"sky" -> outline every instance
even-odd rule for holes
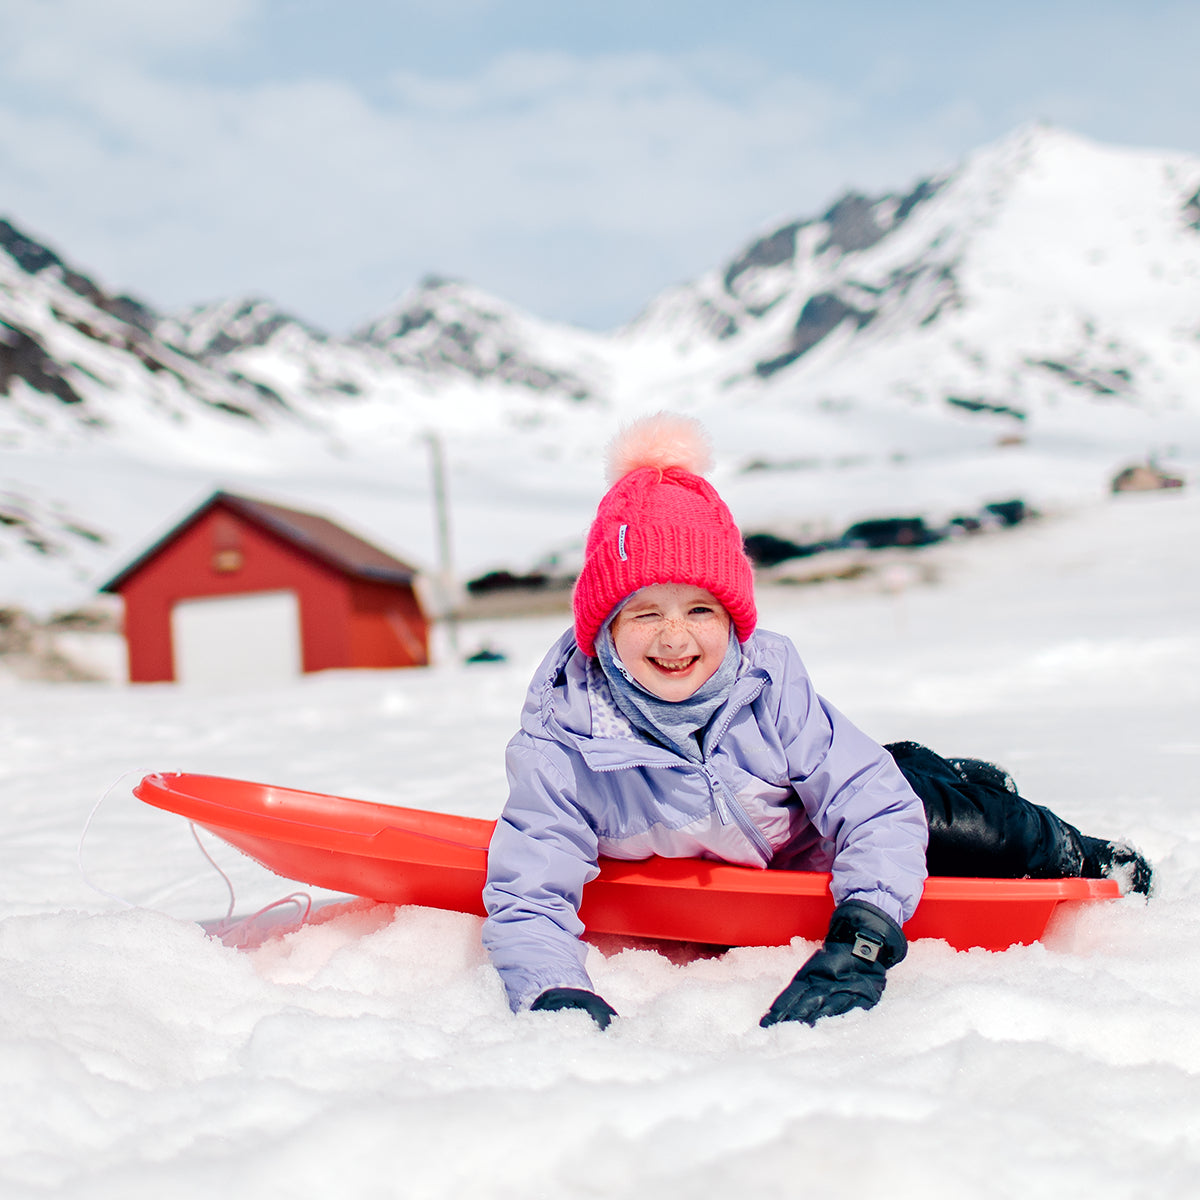
[[[861,1],[852,7],[784,0],[569,3],[562,0],[41,0],[0,0],[0,214],[114,291],[126,291],[162,311],[241,295],[263,296],[328,333],[345,334],[380,316],[428,274],[465,279],[542,317],[605,330],[629,320],[658,292],[719,265],[779,221],[820,215],[844,191],[897,192],[1029,121],[1045,120],[1104,142],[1200,153],[1200,107],[1195,102],[1194,64],[1200,52],[1200,4],[1012,0],[1004,6]]]

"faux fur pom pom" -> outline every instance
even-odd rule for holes
[[[621,431],[609,445],[607,461],[607,480],[611,484],[631,472],[644,466],[662,470],[675,466],[699,475],[705,474],[712,467],[712,451],[709,436],[698,420],[683,415],[662,412],[636,421]]]

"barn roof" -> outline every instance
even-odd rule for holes
[[[303,511],[222,491],[218,491],[98,589],[103,592],[117,592],[121,585],[212,509],[221,507],[264,529],[346,575],[396,585],[411,584],[418,573],[414,567],[396,558],[326,518]]]

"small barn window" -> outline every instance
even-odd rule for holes
[[[234,573],[240,570],[244,564],[244,557],[242,551],[236,548],[226,548],[215,550],[211,560],[213,571],[224,574]]]

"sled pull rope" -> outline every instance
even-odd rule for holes
[[[84,865],[83,851],[85,842],[93,822],[100,808],[107,800],[113,791],[131,775],[143,773],[135,769],[129,769],[124,772],[108,786],[95,803],[86,818],[80,837],[77,849],[77,862],[80,875],[85,884],[98,893],[131,909],[140,907],[123,897],[100,886],[89,875]]]
[[[218,927],[223,929],[230,920],[234,911],[236,900],[235,888],[227,873],[221,868],[201,841],[197,827],[194,822],[189,821],[189,828],[193,838],[202,855],[220,876],[224,882],[229,895],[229,904],[227,910]]]
[[[224,881],[229,894],[229,905],[225,916],[213,927],[212,934],[225,945],[230,944],[226,939],[235,932],[251,927],[256,920],[274,909],[293,904],[300,910],[299,921],[304,922],[311,913],[312,903],[311,897],[307,892],[296,891],[272,902],[244,918],[232,920],[236,902],[235,888],[228,875],[211,855],[201,839],[195,822],[188,822],[192,835],[203,856]]]
[[[294,904],[300,912],[299,921],[303,922],[311,913],[312,901],[308,893],[297,891],[274,901],[246,917],[233,921],[232,917],[236,903],[236,893],[231,879],[211,855],[201,840],[196,824],[189,821],[189,828],[201,853],[225,883],[229,896],[229,903],[226,914],[215,926],[214,935],[225,944],[229,944],[226,940],[231,933],[251,926],[254,921],[271,911],[289,904]],[[77,848],[77,862],[80,875],[86,885],[98,893],[130,909],[143,907],[99,885],[90,877],[84,864],[84,846],[96,815],[114,791],[132,775],[142,777],[150,773],[136,768],[125,771],[107,787],[92,807],[84,823]]]

